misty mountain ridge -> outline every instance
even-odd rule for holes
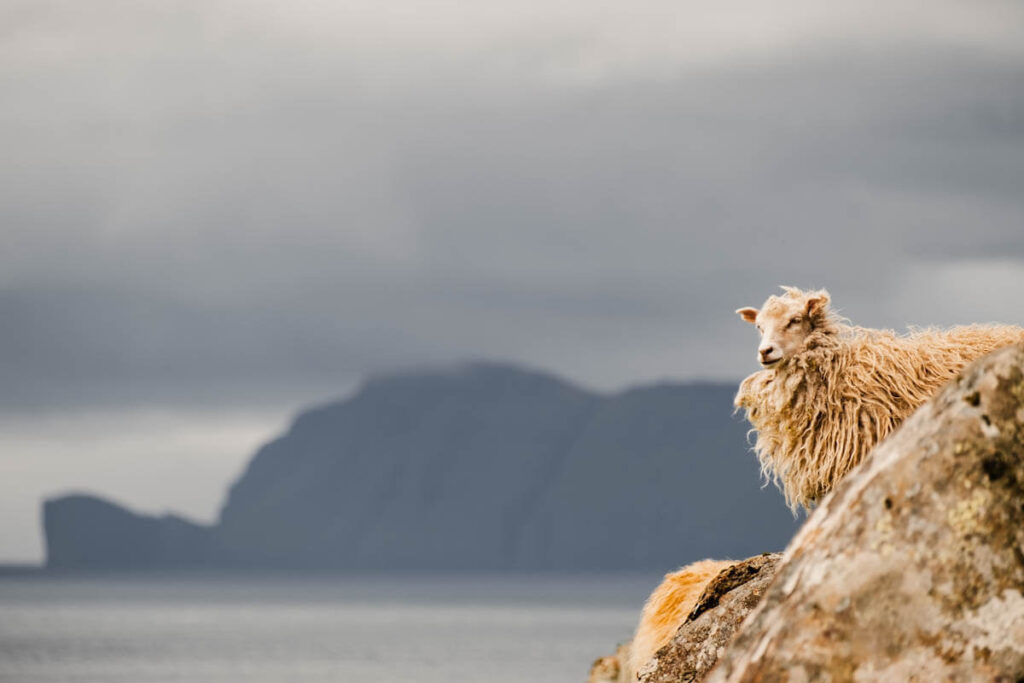
[[[342,570],[549,570],[582,571],[666,569],[703,557],[743,557],[785,545],[797,526],[777,490],[760,486],[759,469],[746,441],[747,424],[732,414],[733,383],[660,383],[609,394],[597,394],[545,373],[500,363],[478,363],[372,376],[351,397],[301,412],[285,433],[260,447],[229,491],[217,524],[199,526],[172,515],[149,518],[86,495],[67,496],[44,503],[48,568],[158,568],[181,567]]]

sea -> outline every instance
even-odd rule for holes
[[[92,682],[277,682],[568,683],[585,681],[591,662],[630,636],[643,601],[660,576],[387,575],[383,576],[264,575],[51,575],[34,571],[0,574],[0,681],[21,683]]]

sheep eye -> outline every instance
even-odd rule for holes
[[[794,317],[796,318],[791,319],[786,327],[790,327],[798,323],[802,320],[798,317]]]

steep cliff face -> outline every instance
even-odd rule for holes
[[[505,365],[477,364],[443,371],[410,373],[372,379],[351,398],[300,414],[286,434],[262,447],[232,488],[212,536],[211,564],[240,567],[343,569],[571,570],[578,571],[653,569],[664,571],[703,557],[739,557],[784,546],[797,525],[774,490],[761,488],[756,463],[746,446],[745,423],[731,414],[732,384],[665,384],[609,395],[591,393],[547,375]],[[48,527],[54,558],[80,556],[66,549],[88,543],[71,537],[79,533],[93,539],[103,535],[88,524],[75,522],[75,534]],[[131,532],[142,548],[146,524],[137,523]]]
[[[454,372],[391,377],[372,381],[352,399],[302,414],[286,435],[259,450],[243,477],[232,487],[217,533],[229,560],[262,565],[351,567],[500,568],[515,564],[522,522],[564,464],[566,453],[599,401],[596,397],[548,377],[495,366],[478,366]]]
[[[783,546],[795,524],[773,492],[760,490],[755,465],[746,450],[744,424],[731,416],[731,385],[664,385],[607,396],[587,392],[549,376],[502,365],[477,364],[446,372],[408,374],[372,380],[352,399],[302,414],[286,435],[262,448],[231,492],[216,537],[227,562],[242,565],[354,568],[511,569],[582,570],[668,568],[705,555],[742,556],[754,548]]]
[[[702,558],[744,558],[765,548],[781,550],[797,526],[774,488],[762,488],[755,458],[747,451],[746,423],[731,415],[734,385],[692,384],[645,387],[602,398],[564,457],[564,464],[548,485],[540,504],[523,525],[521,546],[524,560],[535,566],[576,569],[615,569],[650,568],[667,571]]]

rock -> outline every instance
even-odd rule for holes
[[[716,663],[723,649],[727,645],[745,617],[756,607],[773,577],[781,555],[766,553],[736,564],[723,571],[710,582],[672,641],[658,651],[654,659],[637,674],[641,683],[672,683],[701,680]]]
[[[826,497],[784,553],[775,580],[707,680],[716,682],[829,680],[1014,681],[1024,676],[1024,381],[1024,348],[1015,345],[976,361],[876,449],[866,462]]]

